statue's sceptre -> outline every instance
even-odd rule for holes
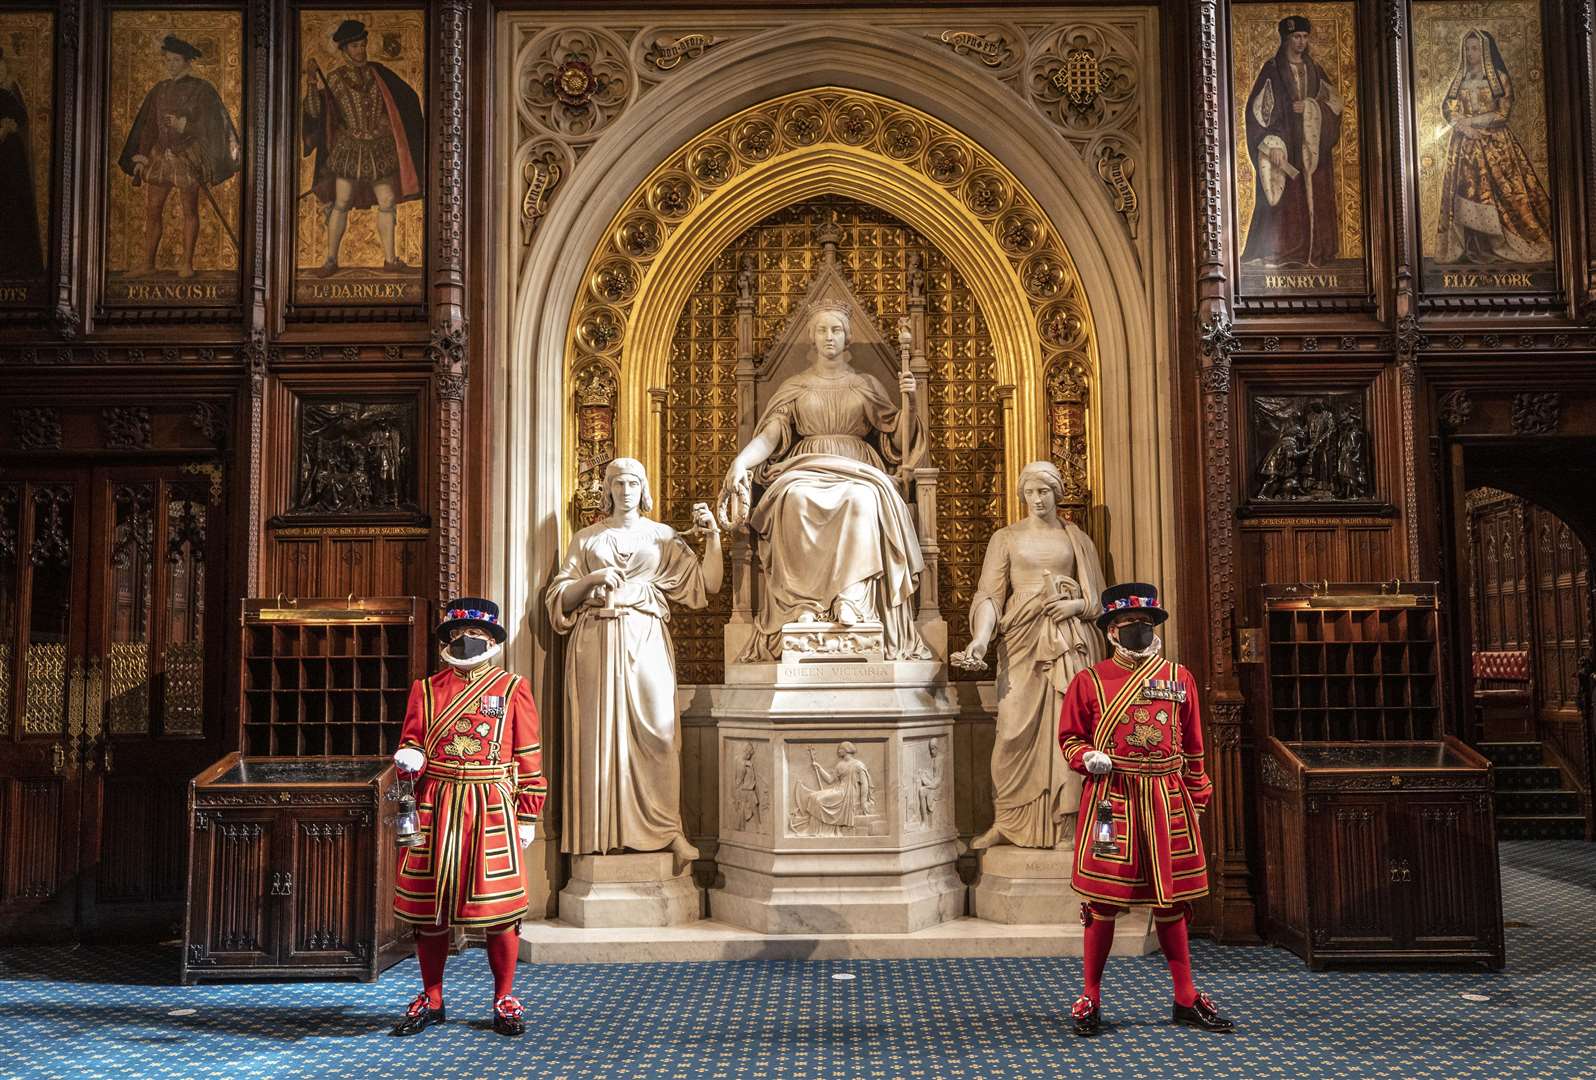
[[[907,489],[911,467],[910,452],[910,432],[911,404],[909,392],[905,390],[901,392],[901,399],[898,429],[899,433],[901,462],[899,472],[901,484]],[[914,339],[909,316],[900,316],[898,322],[898,341],[901,364],[899,379],[912,376],[911,357]]]

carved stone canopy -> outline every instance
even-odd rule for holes
[[[757,363],[756,379],[773,390],[785,379],[809,367],[813,361],[814,347],[809,324],[814,312],[828,306],[842,307],[850,312],[851,340],[849,350],[853,368],[878,378],[889,391],[898,380],[901,363],[895,328],[889,338],[855,292],[844,272],[837,253],[838,233],[833,225],[823,224],[815,231],[822,250],[815,273],[803,297],[793,305],[790,316]]]

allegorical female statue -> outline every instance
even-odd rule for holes
[[[694,610],[706,606],[706,593],[720,590],[723,570],[719,530],[706,503],[693,506],[694,523],[707,537],[702,562],[675,529],[642,516],[653,505],[642,463],[619,457],[606,467],[604,500],[608,518],[577,533],[545,599],[553,629],[570,637],[566,653],[564,701],[568,727],[564,757],[562,851],[574,854],[670,850],[684,862],[699,857],[686,839],[680,816],[680,740],[674,657],[668,626],[670,599]]]
[[[782,625],[795,622],[882,623],[887,659],[928,659],[931,655],[914,626],[916,581],[924,566],[913,519],[886,468],[902,460],[902,430],[918,438],[911,414],[905,416],[877,379],[854,369],[850,361],[851,309],[839,305],[818,307],[810,323],[815,352],[813,367],[785,380],[765,408],[754,437],[730,465],[721,490],[721,506],[749,507],[753,481],[766,488],[747,520],[758,541],[764,577],[755,633],[741,660],[777,660]],[[903,375],[899,390],[913,393],[913,376]]]
[[[972,843],[978,849],[1006,843],[1024,847],[1051,848],[1064,840],[1079,804],[1081,779],[1067,768],[1058,743],[1058,725],[1063,696],[1073,676],[1104,657],[1104,645],[1093,624],[1105,583],[1095,546],[1080,528],[1058,516],[1057,505],[1064,491],[1060,471],[1049,461],[1034,461],[1023,468],[1018,486],[1027,517],[995,532],[990,539],[970,616],[973,637],[966,651],[953,654],[952,663],[967,668],[982,668],[995,630],[1002,633],[997,669],[998,714],[991,766],[995,806],[994,824]]]

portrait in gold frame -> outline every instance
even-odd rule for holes
[[[6,209],[0,220],[0,306],[32,306],[45,302],[49,256],[49,227],[54,111],[54,13],[36,10],[0,12],[0,202]]]
[[[1556,288],[1556,236],[1551,197],[1545,63],[1539,0],[1501,0],[1497,2],[1430,2],[1413,4],[1414,98],[1422,288],[1430,294],[1551,292]]]
[[[103,266],[105,302],[110,305],[197,307],[234,305],[239,297],[241,195],[244,141],[239,130],[243,93],[243,15],[237,10],[181,9],[115,9],[110,13],[105,145],[107,184]]]
[[[1355,3],[1236,3],[1231,12],[1236,244],[1242,296],[1313,296],[1366,293],[1368,284],[1363,164],[1361,154],[1362,125]]]
[[[293,297],[300,306],[418,304],[422,301],[426,237],[427,140],[424,111],[427,57],[425,9],[306,8],[298,13],[298,58],[295,103],[297,156],[294,225]]]

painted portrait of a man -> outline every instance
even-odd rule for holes
[[[168,198],[176,191],[181,232],[181,257],[175,272],[180,279],[194,278],[202,198],[216,215],[236,251],[237,243],[229,222],[216,200],[214,189],[236,175],[243,165],[239,134],[214,84],[192,71],[202,52],[191,43],[171,33],[161,42],[160,53],[167,77],[149,89],[127,135],[117,166],[144,190],[144,243],[141,259],[127,276],[148,277],[158,274],[157,259],[164,233]]]
[[[300,117],[301,152],[312,164],[306,198],[313,198],[321,214],[320,245],[301,228],[300,276],[325,283],[312,287],[315,298],[337,300],[348,287],[380,280],[399,288],[404,296],[412,289],[419,295],[419,267],[405,260],[405,246],[414,247],[415,239],[402,237],[401,206],[423,200],[426,183],[426,125],[420,93],[392,61],[408,69],[414,65],[421,49],[407,46],[408,35],[400,30],[374,35],[360,19],[345,18],[330,32],[331,55],[324,40],[319,48],[307,49]],[[360,229],[360,239],[351,239],[352,225],[369,212],[370,226]],[[308,267],[304,259],[319,246],[319,263]],[[316,52],[334,62],[324,68]]]
[[[1336,185],[1331,155],[1339,140],[1345,101],[1312,53],[1312,22],[1305,16],[1291,14],[1278,22],[1279,46],[1274,55],[1264,62],[1248,95],[1245,108],[1246,145],[1255,173],[1255,205],[1241,262],[1288,268],[1324,266],[1337,260],[1340,229]]]

